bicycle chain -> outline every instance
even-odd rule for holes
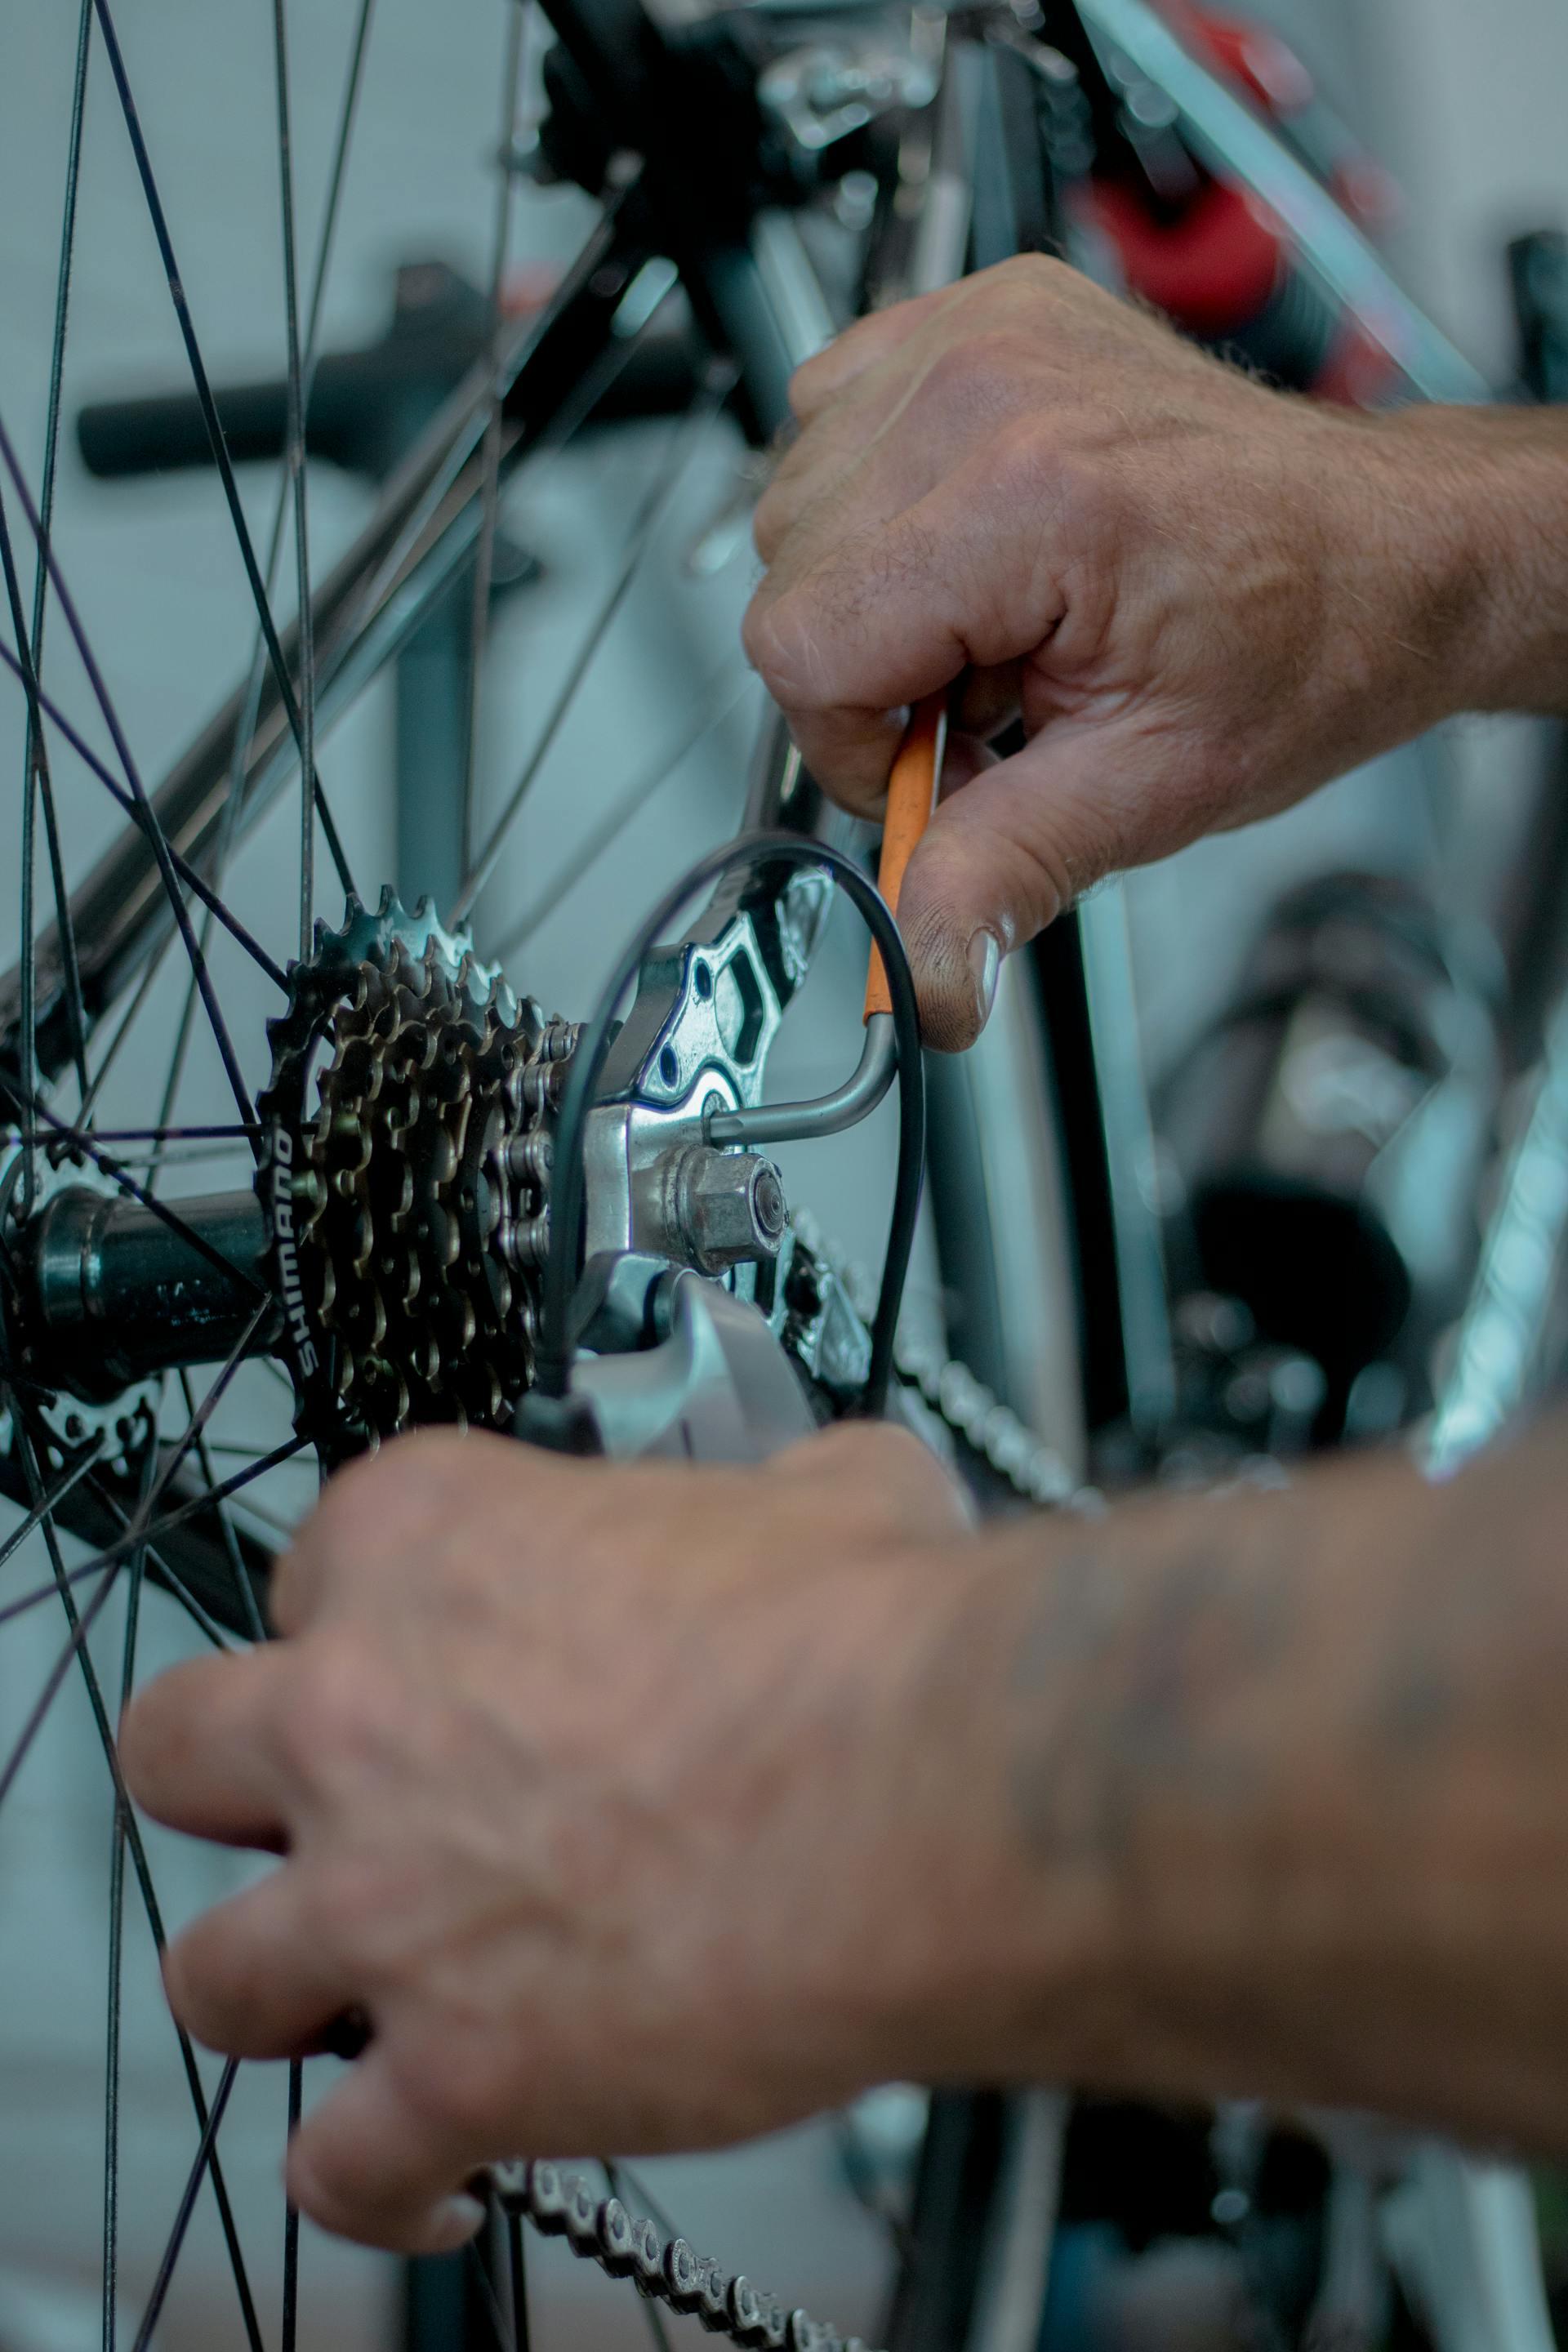
[[[682,2315],[696,2315],[705,2328],[752,2352],[868,2352],[861,2338],[841,2336],[832,2326],[814,2321],[803,2308],[786,2308],[741,2273],[729,2273],[714,2260],[696,2254],[685,2237],[665,2234],[648,2216],[634,2216],[618,2195],[595,2196],[584,2178],[548,2162],[513,2162],[489,2166],[487,2181],[503,2210],[524,2217],[543,2235],[562,2237],[578,2257],[595,2262],[611,2277],[630,2279],[640,2293]]]
[[[1058,1451],[1032,1430],[960,1360],[900,1327],[895,1341],[894,1371],[902,1385],[915,1391],[942,1424],[1022,1499],[1041,1507],[1068,1507],[1089,1512],[1101,1507],[1097,1490],[1081,1486]],[[866,1271],[828,1242],[809,1211],[794,1213],[795,1231],[804,1244],[838,1278],[857,1312],[868,1322],[875,1310],[876,1286]]]
[[[574,2255],[595,2263],[611,2277],[631,2280],[639,2293],[700,2322],[745,2352],[868,2352],[861,2338],[846,2337],[800,2307],[790,2308],[712,2258],[697,2254],[682,2235],[666,2235],[649,2216],[635,2216],[616,2193],[596,2197],[584,2178],[551,2162],[513,2162],[489,2166],[486,2180],[502,2209],[525,2219],[542,2234],[564,2239]],[[1062,1456],[1005,1406],[960,1360],[902,1331],[895,1346],[895,1373],[905,1385],[916,1391],[945,1427],[1023,1499],[1037,1506],[1096,1509],[1100,1496],[1076,1481]],[[863,1320],[874,1311],[875,1286],[864,1271],[826,1242],[815,1218],[802,1211],[793,1218],[797,1239],[839,1279]]]

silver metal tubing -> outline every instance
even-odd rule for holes
[[[892,1015],[876,1013],[867,1022],[863,1051],[856,1072],[841,1088],[815,1100],[716,1111],[703,1119],[704,1139],[712,1146],[748,1145],[823,1138],[852,1127],[877,1108],[892,1081],[898,1066]]]
[[[1487,381],[1403,292],[1378,255],[1315,178],[1249,106],[1187,53],[1148,0],[1079,0],[1079,13],[1095,43],[1109,43],[1174,103],[1184,129],[1207,162],[1258,195],[1290,233],[1306,267],[1394,360],[1415,392],[1429,400],[1472,404],[1490,397]]]

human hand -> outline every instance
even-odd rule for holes
[[[931,1044],[954,1049],[969,1043],[987,1014],[999,961],[1107,872],[1166,855],[1205,832],[1254,819],[1483,696],[1482,565],[1468,482],[1480,480],[1468,411],[1374,420],[1281,395],[1213,360],[1058,262],[1030,255],[858,322],[798,373],[791,393],[802,429],[758,508],[754,530],[767,571],[745,620],[746,646],[821,783],[851,808],[876,812],[908,704],[965,677],[944,802],[908,869],[899,908]],[[998,765],[982,742],[1016,714],[1031,740]]]
[[[416,1436],[340,1475],[273,1574],[275,1644],[180,1665],[146,1688],[126,1717],[121,1754],[132,1791],[158,1818],[195,1834],[285,1853],[280,1868],[187,1927],[165,1955],[171,2004],[201,2041],[246,2058],[305,2053],[346,2009],[368,2016],[373,2040],[295,2135],[287,2173],[296,2202],[328,2230],[408,2251],[451,2247],[480,2219],[461,2184],[487,2159],[707,2145],[779,2125],[928,2061],[972,2063],[947,2020],[976,1980],[963,1924],[994,1911],[994,1841],[973,1820],[983,1772],[967,1769],[974,1654],[959,1638],[982,1561],[950,1481],[924,1449],[896,1431],[839,1428],[753,1472],[574,1464],[489,1437]]]

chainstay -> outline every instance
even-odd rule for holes
[[[800,2308],[787,2308],[744,2276],[695,2252],[685,2237],[666,2234],[648,2216],[635,2216],[617,2194],[596,2196],[584,2177],[548,2161],[492,2164],[485,2177],[501,2209],[527,2219],[542,2234],[563,2238],[575,2256],[596,2263],[609,2276],[630,2280],[639,2293],[679,2314],[695,2315],[706,2329],[753,2352],[868,2352],[861,2338],[843,2336]]]

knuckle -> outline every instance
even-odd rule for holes
[[[798,422],[805,423],[820,404],[825,393],[842,364],[842,342],[841,339],[826,352],[816,354],[797,367],[790,377],[787,388],[787,398],[792,415]]]
[[[752,542],[758,556],[764,565],[771,564],[776,555],[787,530],[785,501],[772,485],[763,494],[753,511],[752,522]]]
[[[1061,461],[1047,424],[1030,415],[1011,419],[1000,433],[990,455],[990,470],[997,497],[1005,510],[1016,513],[1021,504],[1032,509],[1059,490],[1062,470]]]
[[[1039,360],[1033,340],[1009,321],[987,325],[948,342],[932,360],[920,387],[920,404],[935,409],[942,417],[983,429],[1015,413]]]
[[[780,704],[796,709],[812,707],[810,661],[803,656],[803,632],[795,617],[795,601],[759,597],[753,600],[742,622],[742,644],[748,661]]]
[[[742,646],[747,661],[766,683],[770,681],[776,651],[773,624],[769,604],[760,596],[753,598],[742,618],[741,633]]]
[[[987,450],[984,480],[975,488],[1018,560],[1014,572],[1030,610],[1054,603],[1053,584],[1071,566],[1082,592],[1084,566],[1093,577],[1112,565],[1123,539],[1126,519],[1125,495],[1111,467],[1096,449],[1068,446],[1061,424],[1048,414],[1013,418]]]
[[[758,553],[765,564],[772,566],[800,520],[809,497],[809,478],[795,471],[780,469],[767,484],[752,513],[752,536]]]
[[[1034,298],[1043,290],[1058,291],[1079,281],[1080,274],[1060,258],[1039,251],[1030,251],[1011,257],[999,266],[997,277],[1009,291]]]
[[[921,409],[934,409],[942,417],[966,416],[984,402],[994,383],[994,337],[986,332],[950,341],[935,354],[923,374],[916,399]]]
[[[1119,535],[1126,509],[1126,496],[1113,467],[1095,452],[1081,450],[1069,456],[1057,451],[1048,451],[1048,479],[1056,509],[1062,526],[1076,544],[1092,549],[1111,541]]]
[[[318,1637],[294,1657],[286,1702],[279,1710],[278,1731],[285,1765],[308,1785],[318,1787],[374,1767],[384,1758],[400,1715],[384,1668],[350,1641]]]

